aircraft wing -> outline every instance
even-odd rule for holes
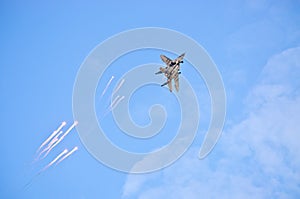
[[[161,58],[163,62],[167,64],[167,66],[171,66],[170,65],[172,61],[172,60],[164,55],[160,55]]]
[[[185,53],[181,54],[177,59],[176,57],[176,61],[182,61],[185,55]]]

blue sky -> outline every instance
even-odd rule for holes
[[[299,1],[244,1],[191,1],[185,3],[181,1],[166,2],[156,1],[147,2],[131,1],[121,4],[115,1],[104,3],[90,1],[83,3],[69,1],[46,3],[34,1],[23,2],[13,1],[1,1],[0,21],[2,29],[0,33],[1,53],[0,82],[1,92],[1,142],[0,198],[170,198],[241,198],[300,198],[300,159],[297,153],[300,149],[297,143],[300,100],[299,88],[300,58],[300,22]],[[215,149],[203,160],[197,159],[197,154],[210,118],[209,97],[202,79],[194,75],[188,64],[182,67],[182,71],[190,82],[195,82],[202,118],[198,134],[193,145],[181,159],[171,166],[158,172],[142,175],[130,175],[113,170],[100,163],[90,155],[81,142],[75,130],[43,160],[35,164],[31,164],[38,146],[65,120],[70,126],[73,122],[72,103],[73,87],[77,72],[85,58],[95,46],[113,35],[126,30],[150,26],[174,29],[192,38],[205,48],[218,67],[223,79],[227,96],[227,115],[223,133]],[[148,118],[143,115],[151,104],[157,101],[167,104],[167,110],[177,113],[179,108],[172,108],[165,100],[176,107],[176,101],[163,90],[159,98],[151,100],[151,94],[156,94],[150,86],[142,92],[138,92],[131,102],[133,117],[139,124],[147,124]],[[162,140],[149,140],[149,145],[138,144],[118,143],[117,130],[110,114],[104,120],[104,128],[115,129],[110,138],[125,148],[139,152],[150,150],[165,144],[170,135],[162,136]],[[52,167],[37,177],[25,191],[23,187],[39,170],[48,163],[65,148],[72,148],[78,145],[79,151],[56,167]],[[159,56],[160,52],[146,50],[124,58],[128,66],[152,62],[160,63]],[[128,69],[120,71],[112,67],[98,86],[97,94],[100,95],[105,83],[114,74],[120,75]],[[104,108],[100,100],[96,106],[99,118]],[[167,122],[176,122],[179,118],[169,116]],[[172,124],[165,127],[172,129]]]

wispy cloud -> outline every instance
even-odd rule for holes
[[[160,172],[146,175],[129,175],[123,191],[124,198],[197,198],[201,197],[208,198],[300,198],[300,174],[299,139],[300,133],[298,125],[300,120],[300,80],[300,48],[293,48],[271,57],[264,69],[259,81],[249,92],[247,100],[249,107],[245,107],[247,111],[247,117],[242,121],[227,128],[212,154],[203,160],[196,159],[197,149],[193,149],[176,163],[170,167]]]

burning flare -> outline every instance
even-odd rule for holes
[[[65,159],[71,155],[76,151],[78,150],[78,147],[77,146],[75,147],[69,152],[58,161],[55,166],[57,165]]]
[[[78,123],[76,120],[72,125],[59,139],[48,149],[46,153],[43,157],[44,158],[49,154],[51,150],[61,142],[69,133]]]
[[[54,136],[58,134],[59,131],[60,133],[60,131],[66,124],[65,120],[63,123],[62,121],[62,124],[57,128],[59,129],[57,129],[43,142],[40,146],[37,151],[37,154],[48,142],[49,144],[49,142]]]

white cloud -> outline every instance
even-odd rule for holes
[[[160,172],[146,175],[129,175],[124,188],[124,198],[139,198],[143,199],[152,198],[235,198],[300,198],[300,146],[299,142],[300,132],[298,125],[300,120],[300,95],[299,91],[300,85],[300,48],[290,49],[272,57],[266,65],[258,83],[249,93],[247,100],[249,104],[247,108],[248,115],[244,120],[225,130],[213,153],[203,160],[197,159],[198,149],[192,149],[182,158],[172,166]]]
[[[145,182],[150,180],[149,176],[137,175],[136,175],[132,174],[134,175],[129,175],[127,181],[131,183],[125,183],[123,197],[126,197],[135,193],[140,189]]]

